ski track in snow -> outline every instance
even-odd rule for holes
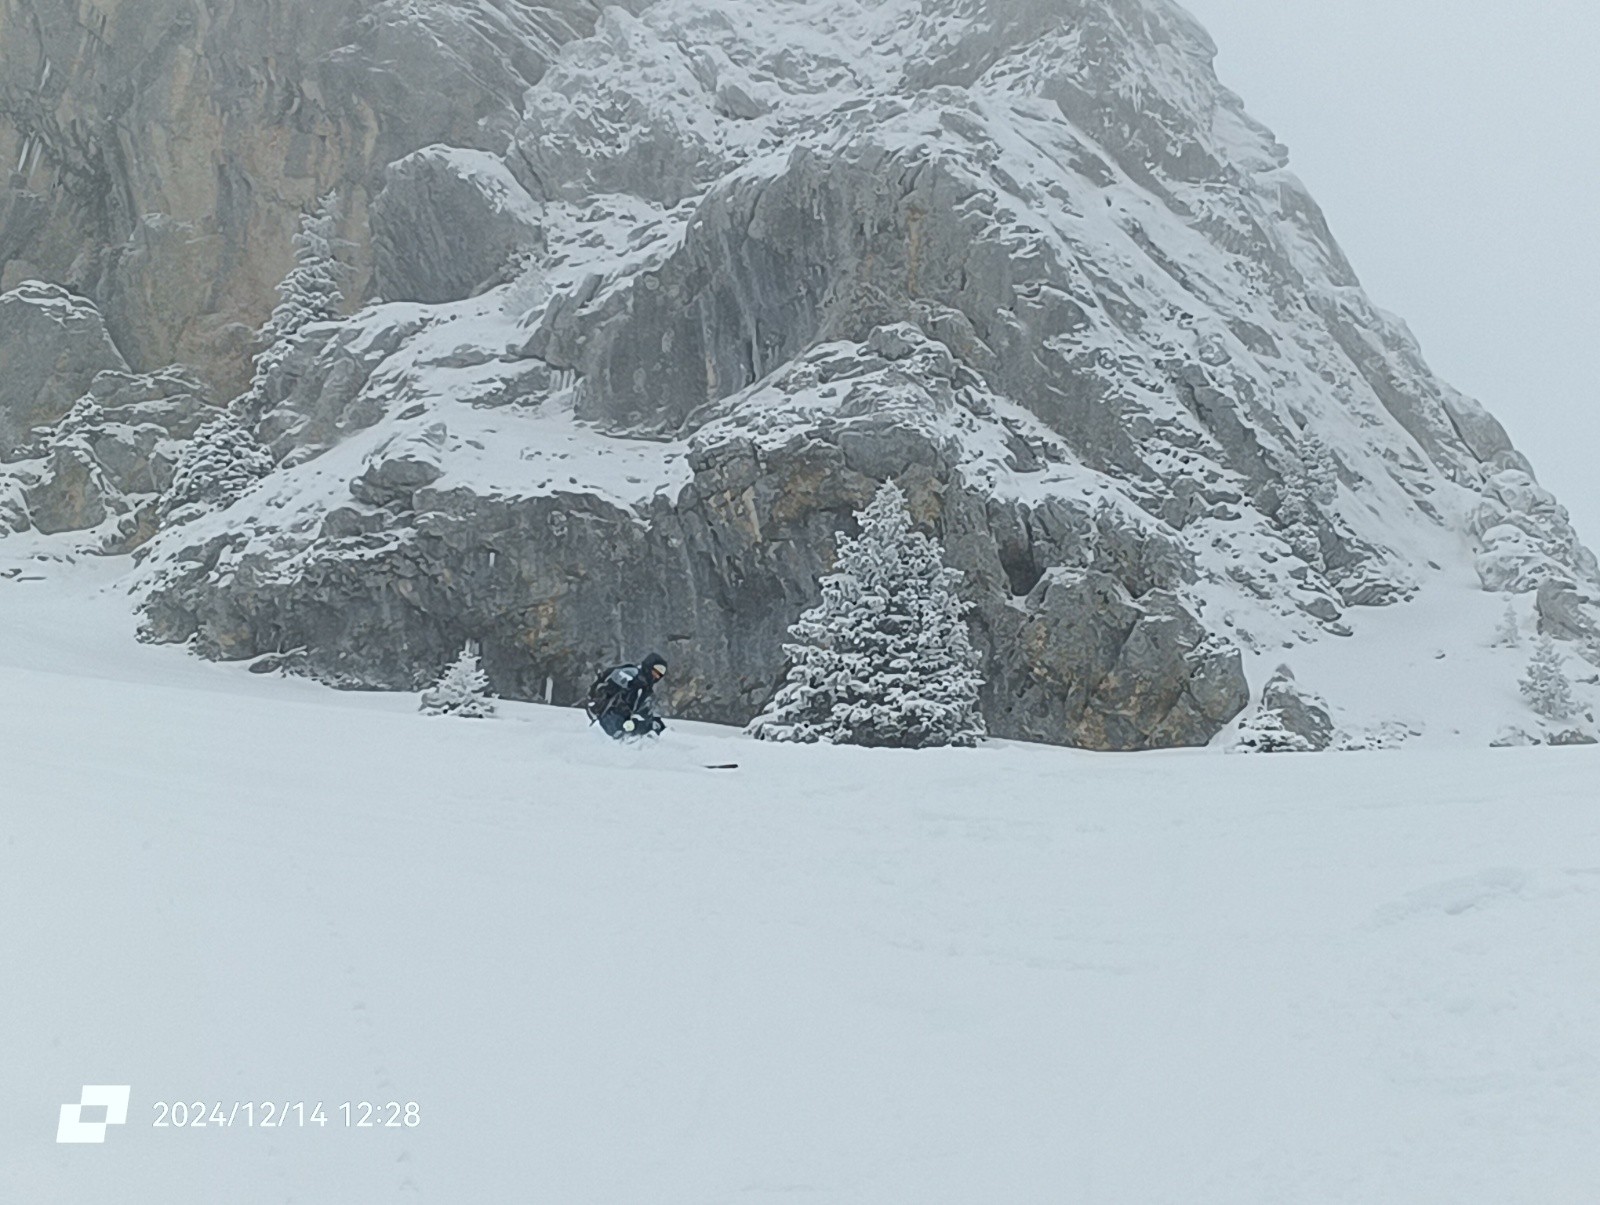
[[[841,1205],[1067,1201],[1112,1205],[1546,1204],[1600,1200],[1600,944],[1600,750],[1427,748],[1361,755],[1224,757],[1205,752],[1102,756],[1015,745],[913,754],[761,745],[715,727],[677,723],[658,745],[621,749],[591,735],[578,712],[509,703],[498,721],[423,719],[412,696],[342,694],[135,644],[115,565],[38,563],[38,581],[0,581],[0,955],[7,1091],[0,1093],[0,1201],[161,1203],[509,1201],[662,1205],[806,1200]],[[153,1129],[156,1100],[324,1102],[326,1129]],[[54,1145],[56,1111],[88,1082],[133,1085],[131,1120],[99,1148]],[[345,1129],[338,1103],[417,1100],[417,1129]]]

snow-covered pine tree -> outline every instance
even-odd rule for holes
[[[488,679],[480,664],[477,648],[469,641],[455,662],[448,668],[435,687],[423,693],[419,710],[428,715],[451,715],[467,718],[489,718],[495,714],[495,705],[487,695]]]
[[[293,244],[295,262],[277,287],[279,302],[256,337],[262,351],[256,356],[251,387],[234,405],[242,420],[252,424],[259,416],[265,401],[265,383],[272,370],[286,357],[303,330],[310,325],[337,317],[345,301],[338,281],[346,269],[337,257],[340,198],[335,190],[322,197],[310,213],[303,214]]]
[[[1329,446],[1322,438],[1313,432],[1309,432],[1302,436],[1300,447],[1300,459],[1305,472],[1311,500],[1319,506],[1330,506],[1337,500],[1338,472],[1338,463]]]
[[[255,359],[252,386],[232,403],[227,413],[198,430],[179,458],[172,483],[161,503],[162,516],[182,521],[207,509],[228,505],[275,466],[270,454],[251,432],[265,407],[265,383],[272,369],[284,359],[305,326],[336,317],[344,301],[338,280],[344,268],[337,258],[338,192],[325,194],[311,213],[303,214],[293,242],[295,263],[277,287],[280,300],[256,338],[262,349]]]
[[[290,340],[308,325],[337,317],[344,300],[338,279],[344,270],[336,254],[340,206],[339,194],[335,191],[325,195],[311,212],[302,215],[293,243],[295,263],[277,287],[280,300],[260,333],[260,342],[270,347]]]
[[[271,455],[232,414],[225,414],[202,426],[184,447],[175,466],[172,481],[161,500],[160,509],[163,518],[182,522],[205,510],[227,506],[273,469],[274,463]]]
[[[1263,709],[1240,725],[1235,742],[1227,751],[1238,753],[1264,753],[1313,752],[1317,749],[1307,738],[1286,728],[1281,713],[1273,709]]]
[[[1277,523],[1293,553],[1307,564],[1320,571],[1325,568],[1316,522],[1316,512],[1313,504],[1314,484],[1304,464],[1297,454],[1283,461],[1282,484],[1283,496],[1277,516]]]
[[[784,651],[791,664],[782,687],[747,730],[758,739],[905,748],[974,745],[986,735],[977,699],[983,683],[964,619],[965,607],[956,593],[962,573],[945,565],[938,542],[913,530],[904,495],[894,482],[886,482],[859,517],[859,536],[839,536],[837,571],[821,580],[822,601],[795,621]]]
[[[1527,673],[1520,683],[1521,690],[1533,711],[1542,717],[1555,721],[1570,720],[1578,714],[1578,707],[1571,684],[1564,671],[1562,658],[1549,636],[1542,636],[1538,642],[1530,659]]]
[[[1496,630],[1492,647],[1503,648],[1519,647],[1521,643],[1519,621],[1513,602],[1508,597],[1502,618]]]

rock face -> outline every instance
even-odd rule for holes
[[[0,296],[0,533],[34,530],[45,535],[96,530],[101,551],[126,551],[156,533],[155,502],[169,483],[180,440],[189,439],[211,408],[198,381],[174,368],[149,377],[130,373],[94,305],[58,287],[33,282]]]
[[[15,460],[32,444],[34,429],[60,422],[101,371],[128,369],[94,306],[58,287],[35,282],[0,295],[0,461]]]
[[[372,204],[371,221],[376,290],[387,300],[438,303],[463,300],[486,284],[504,284],[513,259],[543,249],[539,208],[498,157],[479,152],[439,146],[424,149],[389,166],[385,174],[385,187]]]
[[[423,684],[472,632],[498,691],[541,698],[548,678],[557,703],[575,702],[597,663],[635,645],[661,648],[675,665],[668,701],[678,714],[741,723],[761,708],[782,674],[781,644],[788,624],[817,598],[817,580],[830,567],[833,539],[889,473],[905,482],[921,520],[945,533],[951,559],[967,571],[977,639],[992,669],[984,709],[1000,733],[1105,749],[1203,743],[1243,705],[1248,695],[1238,651],[1210,636],[1176,593],[1193,570],[1141,514],[1058,501],[1042,513],[974,490],[960,464],[970,451],[940,428],[938,403],[926,395],[901,408],[874,402],[917,378],[865,353],[855,369],[878,366],[849,422],[833,432],[788,431],[780,444],[758,439],[737,420],[669,453],[683,464],[674,485],[642,508],[550,481],[548,492],[513,498],[453,483],[444,470],[488,454],[479,424],[455,430],[417,418],[373,444],[344,504],[319,514],[308,561],[290,578],[276,572],[279,559],[222,516],[170,535],[200,542],[168,547],[174,568],[150,597],[146,625],[158,640],[200,639],[202,650],[220,657],[255,656],[267,629],[306,651],[303,667],[332,681],[410,689]],[[563,466],[581,426],[515,414],[478,415],[515,454],[530,480]],[[1037,527],[1040,558],[1069,554],[1079,568],[1053,570],[1019,598],[999,532],[1024,540]],[[239,592],[214,589],[223,574],[251,584]],[[293,479],[323,471],[315,458],[286,473]]]
[[[67,321],[49,328],[62,336],[56,359],[55,387],[63,390],[47,409],[52,414],[60,409],[60,396],[76,396],[52,424],[36,429],[32,442],[11,463],[0,463],[0,533],[33,530],[45,535],[92,531],[91,549],[109,553],[131,551],[155,535],[159,500],[170,485],[180,449],[217,410],[193,376],[176,367],[153,375],[132,374],[123,367],[101,367],[86,383],[83,378],[99,364],[121,364],[92,306],[57,290],[24,290],[9,296],[44,295],[50,310]],[[41,412],[17,402],[0,388],[0,423]]]
[[[1326,750],[1332,743],[1335,729],[1324,699],[1299,687],[1292,670],[1287,666],[1280,666],[1262,690],[1261,710],[1273,713],[1282,729],[1303,739],[1313,751]]]
[[[0,289],[34,276],[54,280],[97,302],[118,344],[138,371],[152,371],[178,359],[196,365],[218,395],[233,396],[248,382],[250,339],[273,305],[272,288],[290,263],[290,239],[301,211],[335,187],[346,197],[351,253],[360,277],[367,268],[366,211],[389,163],[434,143],[499,150],[520,114],[521,97],[566,42],[589,32],[600,9],[588,0],[432,0],[229,0],[201,5],[185,0],[5,0],[0,5],[0,162],[20,166],[0,194]]]
[[[1580,543],[1567,513],[1550,492],[1540,487],[1526,468],[1508,468],[1492,476],[1471,516],[1471,529],[1482,543],[1476,566],[1485,589],[1524,593],[1540,589],[1546,582],[1573,578],[1594,581],[1598,570],[1594,555]]]
[[[95,178],[117,182],[81,278],[135,369],[187,357],[212,370],[265,310],[297,207],[334,184],[350,196],[350,258],[385,302],[304,330],[260,382],[259,437],[280,467],[233,506],[161,532],[141,568],[149,635],[234,659],[295,650],[292,663],[334,682],[412,689],[432,680],[473,640],[498,693],[571,702],[600,663],[658,646],[674,661],[669,706],[686,717],[744,722],[780,680],[784,629],[809,604],[853,513],[891,476],[964,574],[992,734],[1113,750],[1207,743],[1250,702],[1246,665],[1275,665],[1283,647],[1346,641],[1362,656],[1357,609],[1400,605],[1474,564],[1486,589],[1534,592],[1549,630],[1582,636],[1599,589],[1595,562],[1491,415],[1432,376],[1405,327],[1372,306],[1278,144],[1215,78],[1207,35],[1168,0],[658,0],[597,12],[582,3],[274,4],[248,9],[221,0],[198,25],[172,28],[209,68],[130,90],[132,111],[170,128],[179,95],[227,82],[227,105],[203,93],[197,145],[231,168],[197,185],[173,148],[140,143]],[[42,201],[33,175],[0,206],[0,250],[39,247],[21,269],[64,279],[66,209]],[[53,522],[89,524],[99,488],[89,463],[44,447],[60,485]],[[1276,679],[1273,711],[1296,741],[1327,743],[1332,719],[1320,701]],[[65,53],[68,80],[44,91],[53,112],[83,111],[109,64]],[[125,19],[155,20],[158,0],[120,0]],[[0,62],[26,63],[39,34],[0,50]],[[240,49],[280,46],[270,71]]]

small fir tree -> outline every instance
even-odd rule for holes
[[[1519,620],[1513,603],[1508,597],[1502,618],[1496,632],[1492,647],[1503,648],[1519,647],[1521,643]]]
[[[1304,736],[1290,730],[1284,724],[1281,712],[1275,709],[1263,709],[1242,724],[1230,752],[1251,753],[1315,752],[1317,748]]]
[[[1562,658],[1549,636],[1540,638],[1530,659],[1527,673],[1520,682],[1521,690],[1533,711],[1542,717],[1554,721],[1566,721],[1576,716],[1578,709],[1571,684],[1564,671]]]
[[[422,693],[420,710],[427,715],[452,715],[465,718],[491,718],[495,713],[495,705],[487,695],[488,679],[480,664],[476,647],[470,641],[453,664],[446,671],[435,687]]]
[[[955,592],[963,574],[945,565],[938,542],[913,530],[902,491],[889,481],[860,515],[858,537],[839,536],[837,571],[822,580],[822,601],[795,621],[784,649],[790,664],[783,686],[747,730],[758,739],[905,748],[974,745],[986,735],[977,699],[982,685],[978,654],[972,649],[964,618],[965,607]]]

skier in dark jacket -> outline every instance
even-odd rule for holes
[[[608,735],[616,739],[660,733],[666,726],[655,712],[653,689],[666,674],[667,662],[658,654],[652,653],[635,665],[617,666],[602,672],[591,688],[586,708],[592,722],[597,722]]]

